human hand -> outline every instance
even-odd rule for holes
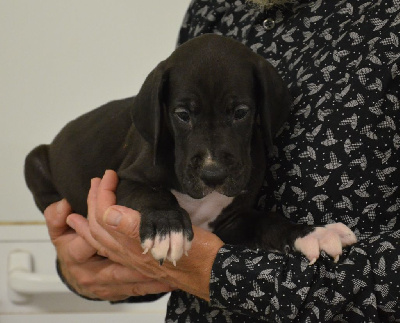
[[[115,205],[116,199],[114,192],[118,183],[118,179],[116,173],[112,171],[107,171],[102,180],[93,178],[88,200],[89,212],[88,216],[90,230],[82,226],[78,230],[80,235],[94,238],[97,244],[96,248],[100,253],[108,258],[129,268],[133,268],[148,276],[188,292],[209,301],[209,282],[213,263],[217,253],[224,243],[214,234],[199,228],[193,227],[195,235],[188,257],[182,257],[175,267],[171,262],[166,262],[161,266],[151,255],[143,254],[139,236],[140,215],[137,211],[121,206]]]
[[[137,296],[149,294],[156,294],[173,290],[170,286],[159,282],[144,275],[133,269],[127,268],[119,264],[98,255],[96,247],[90,237],[86,239],[80,236],[76,232],[73,228],[88,227],[88,223],[86,219],[80,215],[76,214],[71,214],[71,208],[65,199],[49,206],[44,213],[50,237],[56,249],[59,263],[59,269],[70,288],[82,296],[91,299],[97,299],[113,301],[123,300],[131,296]]]

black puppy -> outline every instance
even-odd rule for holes
[[[355,236],[348,228],[341,224],[319,229],[303,224],[295,224],[275,213],[267,214],[253,210],[255,199],[264,178],[266,148],[271,147],[274,136],[288,116],[291,104],[289,91],[272,66],[241,43],[224,37],[209,34],[194,39],[181,46],[151,72],[136,97],[109,103],[72,121],[59,133],[51,144],[38,146],[27,156],[25,166],[26,181],[41,212],[50,204],[63,198],[67,199],[76,213],[87,214],[86,200],[91,177],[101,177],[107,168],[117,171],[120,181],[117,190],[117,203],[141,211],[140,235],[143,248],[151,251],[154,257],[162,262],[167,259],[175,263],[189,248],[193,238],[192,223],[214,232],[225,242],[283,251],[294,249],[300,250],[313,262],[322,248],[335,258],[341,253],[342,246],[355,242]]]

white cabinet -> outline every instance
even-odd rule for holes
[[[44,225],[22,225],[0,226],[0,257],[1,261],[0,272],[0,323],[39,322],[77,322],[77,318],[96,319],[96,323],[117,320],[121,322],[164,322],[168,295],[155,302],[149,303],[111,305],[107,302],[91,301],[83,299],[69,291],[58,278],[55,269],[55,253],[52,245],[46,237],[46,229]]]

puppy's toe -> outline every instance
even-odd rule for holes
[[[143,250],[143,254],[147,254],[149,250],[153,247],[154,243],[154,240],[149,238],[148,238],[144,240],[145,241],[141,243],[141,245],[144,251]]]
[[[146,239],[142,246],[145,254],[149,250],[154,258],[162,265],[165,259],[171,261],[175,266],[177,261],[181,258],[183,254],[187,255],[187,253],[191,246],[191,241],[181,232],[171,232],[165,235],[159,235],[157,234],[154,240]]]
[[[188,255],[188,250],[190,249],[191,245],[191,241],[184,233],[180,232],[181,233],[174,232],[172,234],[171,232],[170,248],[167,259],[171,261],[175,266],[177,261],[181,258],[183,254]]]
[[[320,250],[324,250],[328,255],[335,259],[335,263],[339,258],[339,257],[342,253],[342,244],[340,238],[337,234],[336,232],[329,230],[325,228],[321,228],[324,229],[323,233],[320,235],[319,240]]]
[[[342,223],[332,223],[334,224],[329,224],[325,226],[325,228],[336,233],[339,236],[342,246],[348,246],[353,244],[357,242],[357,238],[352,230]]]
[[[153,248],[152,246],[151,252],[152,256],[162,264],[162,263],[167,257],[170,245],[170,239],[169,235],[161,235],[157,234],[155,238]]]
[[[297,238],[294,243],[294,248],[298,251],[305,255],[308,260],[310,261],[310,265],[314,263],[318,259],[320,252],[318,238],[315,232],[320,228],[316,228],[313,232],[301,238]]]
[[[188,251],[190,250],[192,243],[192,239],[191,239],[185,235],[184,244],[184,249],[183,247],[184,253],[187,257],[188,255]]]
[[[176,265],[176,261],[178,261],[182,256],[184,252],[184,237],[182,233],[183,232],[171,232],[170,235],[170,246],[168,254],[167,259],[175,265]]]

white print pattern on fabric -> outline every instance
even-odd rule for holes
[[[277,8],[262,12],[242,0],[193,0],[184,21],[180,36],[180,44],[203,33],[216,33],[231,37],[244,43],[273,64],[288,85],[294,100],[293,109],[288,121],[277,136],[272,156],[268,160],[265,186],[260,194],[259,208],[269,210],[273,208],[295,222],[322,225],[342,221],[355,232],[360,241],[346,250],[337,264],[324,254],[312,267],[301,255],[296,253],[285,255],[228,245],[220,250],[214,264],[210,284],[211,302],[207,303],[185,292],[172,292],[168,308],[167,322],[347,322],[400,322],[400,114],[400,0],[298,1],[283,8]],[[268,30],[262,26],[266,18],[275,22],[274,27]]]

